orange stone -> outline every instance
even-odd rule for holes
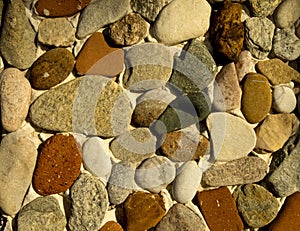
[[[122,226],[118,223],[114,221],[109,221],[107,222],[103,225],[99,231],[123,231],[123,230]]]

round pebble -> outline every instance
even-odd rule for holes
[[[273,105],[272,105],[275,110],[280,113],[290,113],[296,108],[297,100],[293,90],[291,88],[283,86],[277,86],[279,87],[275,87],[272,93],[273,95]]]

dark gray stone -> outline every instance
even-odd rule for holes
[[[266,17],[269,15],[273,14],[273,13],[276,8],[282,1],[283,0],[249,0],[249,4],[252,12],[254,16],[259,17]]]
[[[154,21],[157,16],[163,7],[171,1],[173,0],[131,0],[131,6],[132,10],[140,14],[145,18],[150,21]]]

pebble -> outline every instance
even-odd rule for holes
[[[79,39],[82,39],[91,34],[95,32],[101,28],[116,21],[120,19],[127,14],[130,10],[130,0],[108,0],[104,1],[100,0],[94,0],[83,10],[80,16],[76,33],[76,37]],[[102,16],[105,15],[105,17]]]
[[[108,208],[108,195],[104,184],[96,178],[86,173],[81,173],[71,188],[70,192],[71,204],[71,214],[68,222],[68,226],[71,231],[80,230],[99,230],[101,226],[102,221]]]
[[[206,33],[209,27],[210,21],[211,7],[207,1],[203,0],[173,0],[169,4],[165,6],[159,14],[157,19],[156,19],[152,29],[152,32],[154,36],[158,41],[167,45],[172,45],[177,44],[183,41],[202,36]]]
[[[196,199],[201,212],[202,213],[207,224],[210,230],[219,231],[229,230],[236,231],[242,231],[244,227],[243,223],[238,213],[235,203],[234,199],[231,194],[227,187],[219,187],[221,188],[197,192]]]
[[[106,42],[104,37],[102,33],[98,32],[92,34],[85,43],[80,52],[76,58],[76,65],[75,63],[76,72],[81,75],[89,74],[93,75],[114,76],[118,75],[123,71],[124,65],[124,51],[121,49],[112,47]]]
[[[175,179],[176,169],[174,163],[171,162],[168,158],[161,156],[156,156],[149,158],[144,161],[140,164],[136,170],[135,175],[135,180],[138,185],[142,188],[154,193],[158,193],[162,190]]]
[[[54,194],[66,191],[74,182],[80,173],[81,159],[81,149],[75,139],[72,135],[68,135],[56,134],[48,139],[43,145],[39,154],[34,173],[33,180],[32,184],[34,189],[38,194],[43,195],[47,195]]]
[[[109,221],[107,222],[103,225],[99,231],[124,231],[121,225],[118,223],[114,221]]]
[[[277,27],[280,28],[285,28],[289,27],[295,23],[298,20],[300,16],[300,10],[299,12],[300,6],[300,2],[296,0],[284,0],[286,1],[282,1],[282,2],[276,10],[274,15],[274,19]]]
[[[272,93],[273,97],[273,102],[272,106],[277,112],[282,113],[290,113],[295,109],[297,104],[297,100],[294,92],[291,88],[283,86],[278,86],[276,87],[275,87]]]
[[[268,152],[273,152],[278,150],[283,147],[284,143],[287,141],[294,131],[296,131],[299,125],[299,122],[295,114],[287,114],[281,113],[279,114],[272,114],[268,115],[260,126],[256,128],[256,132],[257,140],[255,150],[261,153]]]
[[[174,199],[178,202],[183,204],[187,203],[192,200],[195,195],[200,184],[201,177],[201,173],[200,169],[195,161],[187,161],[178,169],[177,170],[177,174],[172,186],[172,195]]]
[[[255,17],[251,17],[245,20],[245,43],[246,47],[251,53],[254,57],[259,59],[263,59],[267,58],[268,55],[272,48],[272,42],[274,34],[275,25],[272,22],[272,21],[267,18]]]
[[[293,231],[297,230],[300,226],[300,218],[299,220],[300,214],[300,192],[295,192],[295,193],[287,197],[281,210],[279,214],[274,221],[270,224],[269,231],[283,231],[281,230],[289,231]]]
[[[17,0],[12,2],[8,2],[2,23],[1,27],[0,48],[2,57],[6,60],[6,62],[15,67],[21,69],[26,69],[30,67],[36,58],[35,33],[26,16],[25,7],[22,0]],[[13,18],[13,23],[11,22]]]
[[[83,162],[84,166],[89,172],[95,176],[102,178],[106,183],[110,175],[112,166],[111,160],[108,151],[103,148],[104,146],[104,142],[101,138],[97,137],[94,137],[90,138],[84,143],[82,153]]]
[[[254,16],[259,17],[266,17],[272,14],[277,7],[282,1],[283,0],[249,0],[249,4],[252,12]]]
[[[264,226],[270,223],[277,215],[280,205],[276,198],[268,191],[263,187],[259,185],[253,184],[249,184],[243,185],[237,187],[233,194],[234,199],[235,197],[237,207],[240,214],[243,219],[247,224],[249,226],[253,228],[259,228]]]
[[[257,62],[252,56],[250,51],[246,50],[242,50],[240,54],[236,63],[235,62],[237,75],[240,83],[243,79],[248,73],[255,72],[255,65]]]
[[[210,135],[210,141],[213,148],[211,155],[211,159],[222,161],[228,161],[238,159],[247,156],[252,150],[255,146],[256,140],[256,136],[254,131],[252,127],[244,120],[228,113],[221,112],[217,112],[209,115],[206,122]]]
[[[75,34],[76,30],[75,29],[69,20],[65,18],[48,18],[50,19],[46,19],[42,20],[40,24],[39,23],[37,38],[39,42],[43,44],[48,46],[65,47],[71,46],[75,41]]]
[[[136,12],[140,14],[149,21],[154,21],[159,13],[165,5],[172,1],[173,0],[131,0],[131,7],[134,12]]]
[[[142,17],[142,16],[136,13],[130,13],[128,14],[118,21],[110,25],[109,30],[109,35],[110,39],[114,42],[114,44],[121,46],[128,46],[136,44],[140,42],[144,39],[145,39],[148,33],[148,24]]]
[[[63,231],[66,225],[66,219],[59,206],[58,200],[51,196],[45,197],[39,197],[35,199],[23,207],[20,211],[18,215],[17,220],[18,230],[26,231],[37,230],[46,230],[44,229],[51,230]]]
[[[50,50],[45,53],[38,58],[33,64],[31,68],[29,80],[33,88],[40,90],[46,90],[60,83],[65,80],[72,71],[74,66],[74,57],[72,53],[68,50],[64,48],[57,48]]]
[[[18,130],[7,135],[2,139],[0,149],[0,160],[1,158],[0,173],[1,176],[0,181],[0,185],[3,185],[0,188],[0,207],[3,212],[11,216],[16,214],[20,209],[24,198],[31,183],[32,177],[36,163],[37,153],[36,147],[33,142],[33,135],[23,131],[24,130]]]
[[[172,231],[181,230],[198,231],[202,231],[206,230],[206,227],[204,223],[201,218],[197,215],[190,209],[182,204],[178,203],[177,203],[170,208],[167,213],[163,218],[158,224],[155,229],[157,231],[166,231],[164,230]]]
[[[269,112],[271,108],[272,102],[272,95],[270,86],[267,78],[262,75],[254,73],[248,73],[243,84],[242,98],[241,105],[241,110],[247,121],[252,124],[260,122],[266,117]]]
[[[153,227],[162,219],[165,214],[165,210],[163,198],[158,194],[154,194],[143,192],[136,192],[130,195],[129,195],[124,204],[124,211],[127,223],[126,224],[126,231],[139,231],[148,230]]]
[[[31,101],[31,87],[29,82],[22,72],[15,68],[7,68],[1,73],[0,80],[0,90],[1,118],[2,128],[9,132],[15,131],[21,127],[27,116],[29,108]]]

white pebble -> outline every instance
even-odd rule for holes
[[[284,113],[291,113],[295,108],[297,104],[296,96],[291,88],[283,86],[278,86],[274,88],[273,93],[273,107],[277,112]]]

